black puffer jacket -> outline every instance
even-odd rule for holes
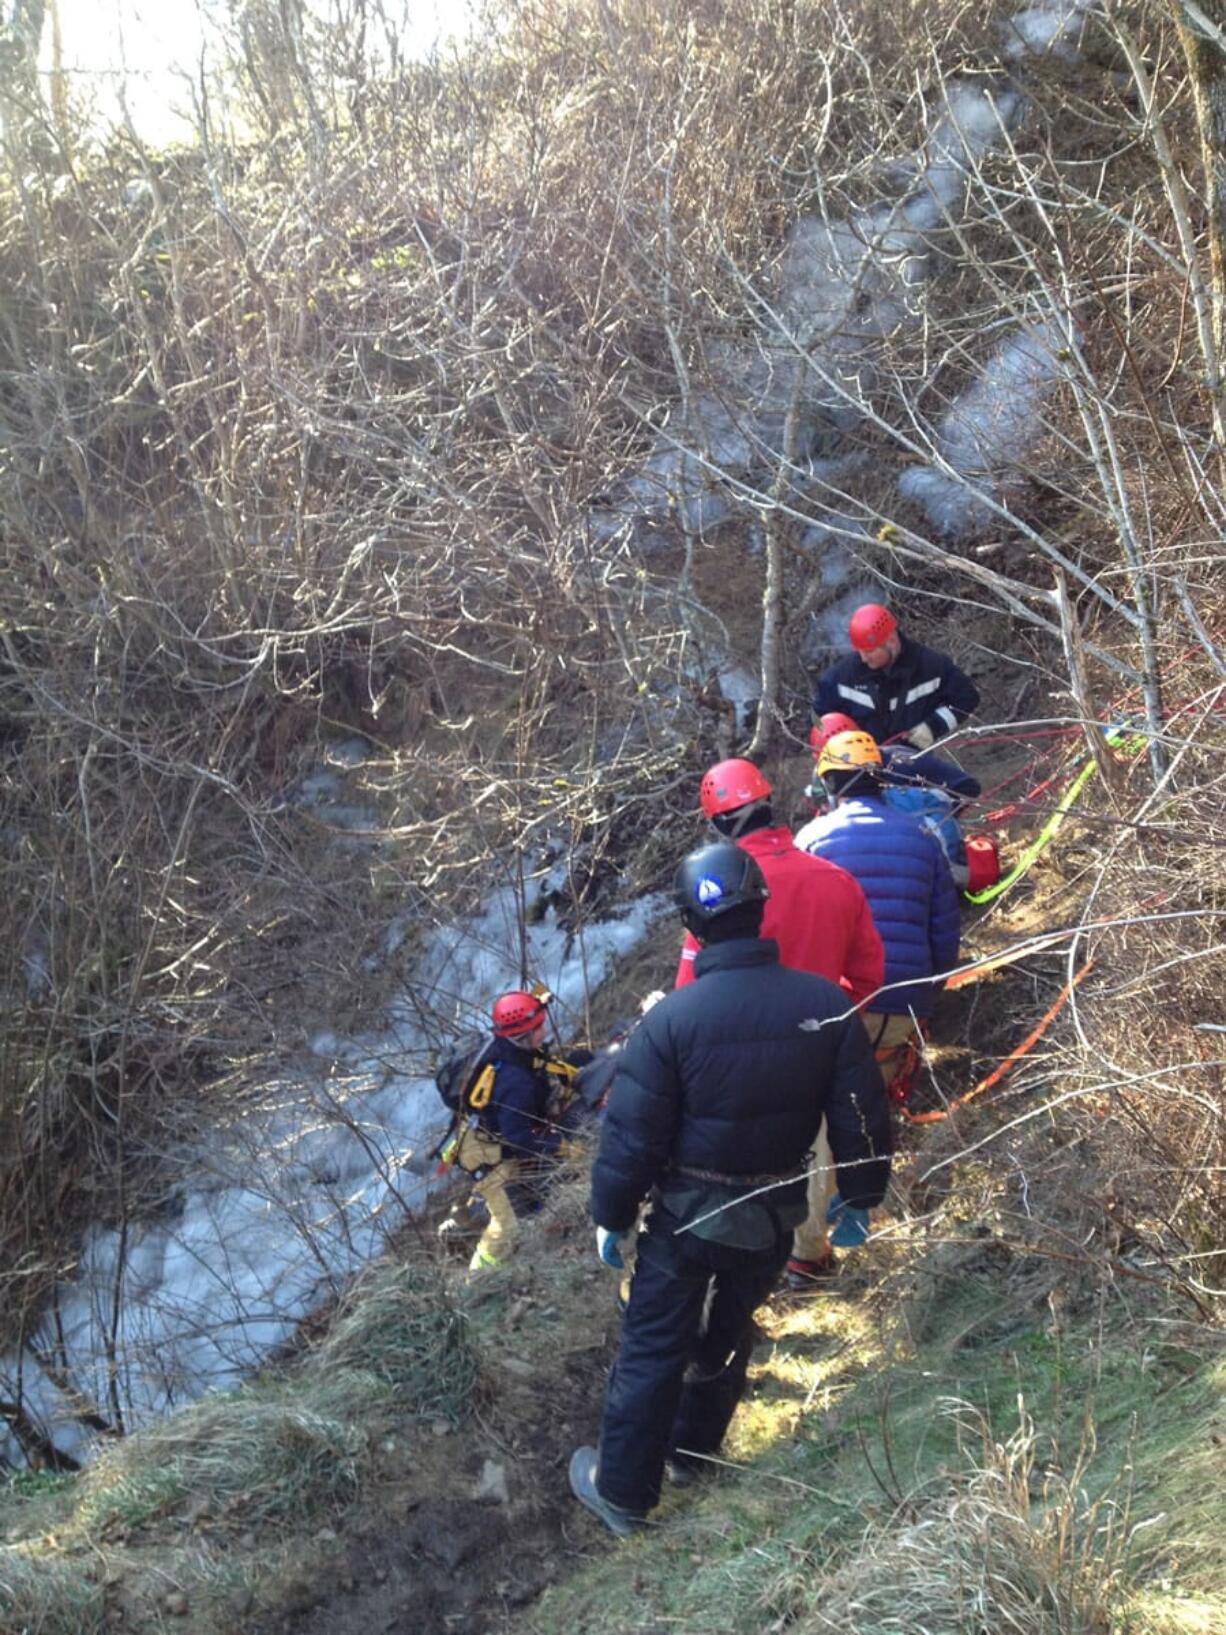
[[[682,1168],[735,1177],[784,1175],[801,1164],[825,1115],[842,1197],[865,1208],[880,1203],[888,1180],[892,1142],[889,1114],[879,1074],[859,1015],[849,1014],[847,996],[825,979],[779,966],[776,942],[745,939],[712,945],[698,953],[693,983],[672,993],[650,1011],[626,1045],[612,1089],[592,1178],[592,1212],[596,1223],[614,1232],[628,1229],[648,1192]]]

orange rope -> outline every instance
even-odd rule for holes
[[[1076,988],[1094,965],[1094,958],[1090,957],[1062,989],[1053,1003],[1025,1039],[997,1067],[970,1090],[944,1108],[917,1114],[908,1113],[905,1108],[901,1109],[904,1118],[912,1124],[929,1124],[943,1121],[955,1110],[965,1106],[996,1084],[1033,1046],[1043,1035]]]
[[[1037,952],[1045,952],[1045,948],[1036,948],[1033,943],[1026,943],[1019,947],[953,973],[944,984],[946,991],[957,989],[972,983],[1000,968],[1006,966]]]

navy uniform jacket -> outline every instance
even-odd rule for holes
[[[883,771],[880,778],[884,784],[912,788],[932,787],[949,794],[957,810],[967,802],[977,799],[982,791],[979,780],[952,761],[937,756],[930,752],[920,752],[905,744],[882,746]]]
[[[521,1048],[510,1040],[495,1037],[485,1059],[494,1064],[495,1074],[490,1103],[479,1114],[482,1127],[503,1143],[506,1157],[542,1157],[556,1152],[560,1138],[559,1126],[548,1116],[555,1086],[546,1069],[550,1059],[560,1059],[578,1066],[591,1059],[591,1052],[581,1050],[553,1051],[548,1055]]]
[[[880,743],[925,724],[937,740],[946,735],[978,707],[979,689],[946,655],[902,635],[900,655],[888,668],[874,671],[864,664],[858,653],[850,653],[820,676],[814,706],[815,715],[838,711],[847,714]]]
[[[592,1173],[592,1213],[596,1223],[614,1232],[630,1228],[642,1199],[679,1167],[731,1177],[782,1176],[801,1165],[825,1116],[841,1195],[866,1209],[879,1203],[888,1183],[892,1137],[889,1109],[862,1021],[840,989],[823,978],[781,966],[774,940],[745,938],[707,946],[696,956],[694,981],[659,1002],[637,1027],[620,1057]]]

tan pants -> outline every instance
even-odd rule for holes
[[[814,1150],[807,1190],[808,1214],[806,1221],[795,1231],[792,1254],[795,1259],[819,1262],[830,1252],[825,1212],[836,1189],[835,1171],[823,1121]],[[888,1093],[900,1068],[913,1048],[917,1029],[910,1014],[892,1015],[861,1012],[868,1037],[873,1046],[884,1087]]]
[[[899,1073],[909,1066],[914,1070],[914,1053],[920,1037],[915,1021],[910,1014],[889,1014],[868,1012],[861,1015],[880,1070],[884,1087],[888,1095],[892,1091]]]
[[[489,1214],[489,1221],[470,1259],[470,1271],[500,1265],[513,1255],[518,1234],[518,1225],[507,1189],[517,1178],[519,1166],[515,1160],[502,1158],[502,1145],[482,1130],[465,1128],[460,1134],[455,1159],[456,1165],[470,1173],[487,1166],[487,1174],[474,1182],[474,1190],[483,1199]]]
[[[807,1184],[808,1215],[804,1223],[794,1231],[792,1258],[817,1262],[822,1261],[829,1252],[826,1212],[829,1201],[835,1190],[835,1173],[823,1119],[810,1161],[811,1172]]]

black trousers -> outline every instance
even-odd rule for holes
[[[607,1384],[599,1447],[597,1490],[610,1503],[641,1513],[658,1503],[665,1458],[677,1449],[710,1454],[718,1449],[743,1391],[752,1347],[753,1313],[774,1288],[791,1248],[791,1231],[783,1231],[768,1250],[743,1250],[709,1243],[688,1232],[677,1233],[678,1222],[657,1205],[640,1240],[619,1347]]]

